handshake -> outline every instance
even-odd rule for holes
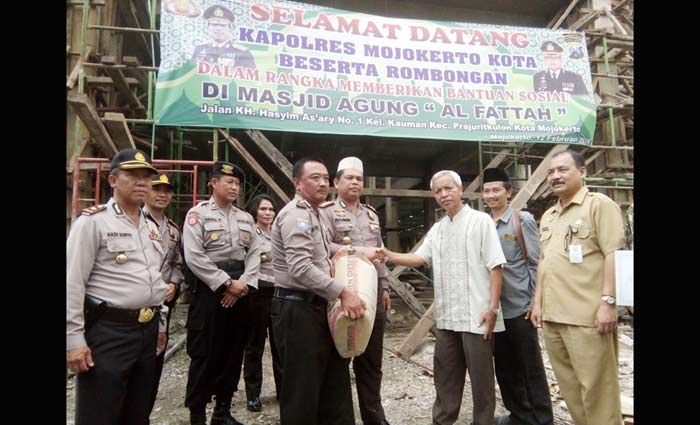
[[[383,247],[379,248],[373,247],[355,247],[355,249],[373,263],[376,264],[386,263],[386,262],[391,260],[391,256],[392,252]]]

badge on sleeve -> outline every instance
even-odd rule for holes
[[[198,224],[199,222],[199,214],[194,212],[191,212],[188,216],[187,221],[190,226],[193,226]]]
[[[311,229],[311,224],[307,221],[301,218],[297,218],[297,228],[306,234],[309,234]]]

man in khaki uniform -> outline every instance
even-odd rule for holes
[[[181,233],[178,225],[164,214],[173,197],[173,187],[167,175],[163,174],[153,181],[144,209],[145,216],[157,227],[161,237],[160,241],[163,249],[164,255],[161,265],[161,272],[163,280],[166,284],[167,290],[165,303],[168,308],[163,345],[167,348],[167,342],[169,338],[169,327],[171,316],[175,307],[175,302],[181,289],[181,284],[184,279],[182,268],[183,261],[181,253]],[[156,381],[151,404],[151,411],[155,402],[165,357],[165,349],[156,358]]]
[[[116,154],[111,163],[111,170],[108,180],[115,193],[106,204],[85,209],[73,224],[67,242],[67,365],[76,374],[76,425],[118,423],[141,425],[149,424],[150,400],[156,381],[156,353],[165,346],[156,347],[160,332],[164,342],[166,307],[162,307],[167,290],[160,273],[163,251],[157,227],[146,218],[140,206],[146,199],[151,185],[151,175],[157,172],[144,152],[136,149],[125,149]],[[159,325],[158,312],[162,318]]]
[[[328,231],[330,240],[330,253],[332,257],[344,245],[352,245],[356,247],[382,247],[381,230],[376,210],[371,206],[359,202],[363,192],[363,165],[361,160],[355,157],[347,157],[339,162],[334,184],[339,193],[335,201],[329,201],[319,205],[321,218]],[[391,308],[387,276],[389,272],[384,263],[377,263],[378,289],[377,310],[372,332],[365,352],[353,359],[353,368],[355,373],[359,404],[363,425],[388,425],[381,402],[381,387],[384,325]]]
[[[187,352],[191,359],[186,390],[185,404],[190,410],[191,425],[204,425],[206,421],[205,409],[213,394],[217,397],[210,425],[226,425],[241,424],[230,415],[231,401],[239,380],[249,326],[248,311],[248,285],[257,288],[257,275],[259,263],[254,267],[249,267],[250,259],[260,255],[252,217],[246,212],[233,206],[245,176],[241,169],[229,162],[217,161],[213,167],[213,174],[209,183],[212,188],[212,197],[207,201],[200,202],[188,212],[183,229],[183,242],[185,261],[197,280],[193,286],[193,298],[189,305],[187,324]]]
[[[324,227],[319,218],[318,206],[326,200],[329,188],[329,177],[325,165],[319,160],[303,158],[294,163],[292,174],[297,195],[281,211],[272,225],[272,252],[275,286],[271,307],[271,318],[275,343],[279,351],[282,379],[279,397],[281,425],[355,425],[347,359],[341,358],[334,346],[327,321],[327,304],[340,298],[343,311],[352,319],[363,317],[365,305],[354,291],[332,278],[328,244],[324,236]]]
[[[620,209],[614,201],[602,194],[591,192],[582,185],[586,172],[584,158],[579,153],[568,150],[553,156],[548,170],[547,183],[560,200],[543,214],[540,225],[541,253],[537,275],[537,283],[531,319],[535,326],[544,328],[545,343],[558,383],[575,425],[621,425],[621,409],[618,376],[618,348],[614,252],[624,246],[624,227]]]

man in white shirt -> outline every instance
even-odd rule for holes
[[[436,343],[434,357],[434,379],[436,391],[436,398],[433,408],[433,425],[453,425],[459,416],[467,369],[472,386],[473,425],[493,425],[495,406],[495,387],[491,333],[505,330],[499,302],[502,285],[502,265],[506,263],[494,222],[488,214],[471,209],[460,200],[463,189],[459,175],[453,171],[445,170],[438,172],[432,177],[430,186],[436,201],[448,213],[443,219],[433,225],[422,244],[414,254],[401,254],[382,249],[388,261],[410,267],[432,264],[435,292]]]

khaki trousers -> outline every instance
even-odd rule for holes
[[[622,424],[620,393],[618,377],[618,332],[602,335],[597,334],[596,328],[563,324],[544,321],[543,326],[546,348],[562,394],[575,425],[618,425]]]

